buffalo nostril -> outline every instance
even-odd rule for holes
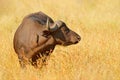
[[[81,38],[80,35],[79,37],[78,35],[77,38],[80,42]]]

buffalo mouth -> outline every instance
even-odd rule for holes
[[[80,41],[76,41],[76,42],[73,43],[76,44]]]
[[[65,43],[64,42],[63,46],[68,46],[73,44],[75,43],[69,42]]]
[[[79,43],[79,41],[74,41],[76,42],[67,42],[63,44],[63,46],[67,46]]]
[[[62,45],[64,46],[68,46],[73,44],[69,42],[68,42],[64,44]]]

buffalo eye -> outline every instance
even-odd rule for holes
[[[66,29],[64,30],[66,34],[68,34],[70,30],[68,29]]]

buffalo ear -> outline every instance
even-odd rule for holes
[[[41,36],[47,37],[52,33],[48,30],[44,30],[43,33],[43,35]]]

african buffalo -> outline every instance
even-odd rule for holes
[[[54,22],[51,18],[42,12],[36,12],[38,13],[33,13],[29,15],[28,15],[24,18],[22,22],[16,31],[14,37],[14,42],[13,40],[15,52],[17,53],[19,60],[20,63],[22,67],[24,67],[29,63],[33,64],[33,66],[37,66],[37,64],[36,62],[38,58],[37,55],[42,55],[48,56],[54,49],[56,45],[60,45],[67,46],[73,44],[75,44],[79,42],[81,38],[78,34],[68,28],[64,22],[59,20]]]

